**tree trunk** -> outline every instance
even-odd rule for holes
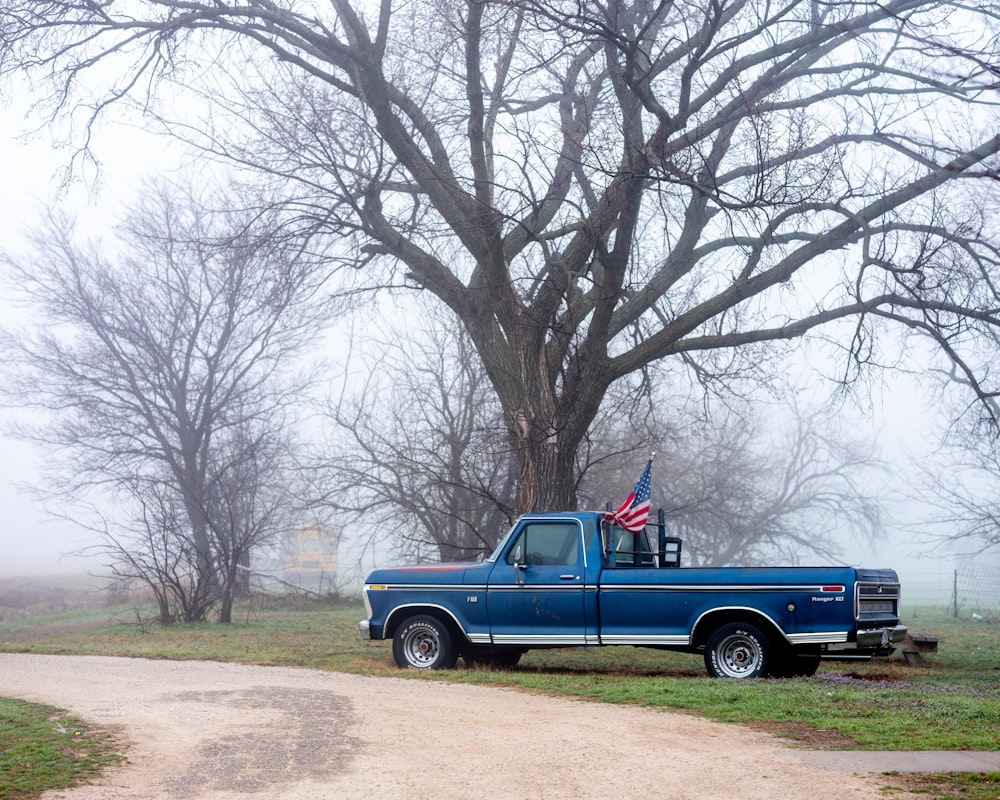
[[[219,624],[230,624],[232,621],[233,593],[232,588],[228,586],[222,589],[219,616]]]
[[[581,397],[578,402],[568,404],[570,412],[561,414],[554,412],[546,425],[539,424],[536,417],[532,419],[520,408],[510,414],[514,421],[511,432],[512,443],[517,454],[519,471],[517,481],[514,517],[530,512],[572,511],[577,509],[577,481],[575,455],[597,410]]]
[[[149,584],[153,590],[157,603],[159,614],[159,619],[161,626],[167,627],[173,623],[174,619],[167,594],[163,587],[154,585],[151,581]]]
[[[507,417],[512,447],[518,458],[518,472],[513,517],[533,512],[570,511],[577,509],[575,455],[599,409],[607,383],[604,375],[592,367],[574,376],[557,377],[556,372],[548,369],[546,358],[547,339],[536,332],[515,342],[516,351],[498,349],[493,341],[479,337],[477,347]],[[512,362],[521,365],[512,370],[508,367]]]
[[[560,467],[563,461],[559,456],[560,443],[557,436],[553,442],[547,436],[533,440],[519,440],[516,444],[518,454],[519,470],[514,517],[526,513],[548,511],[570,511],[576,509],[575,477]]]
[[[503,369],[503,361],[491,365],[488,360],[495,352],[487,345],[479,350],[510,424],[510,429],[519,469],[514,517],[528,512],[572,511],[577,509],[576,454],[600,408],[608,383],[602,359],[577,357],[577,371],[569,372],[548,368],[549,358],[560,359],[558,348],[553,349],[553,339],[532,328],[529,333],[510,337],[515,348],[512,360],[519,364],[517,379]]]
[[[249,598],[251,590],[251,554],[249,549],[242,549],[237,562],[237,573],[234,583],[234,597],[243,598]]]

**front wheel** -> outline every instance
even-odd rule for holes
[[[457,661],[457,653],[451,633],[445,625],[435,617],[420,615],[404,621],[394,634],[392,649],[395,662],[400,668],[431,669],[451,669]]]
[[[704,658],[707,671],[712,677],[723,678],[755,678],[765,676],[770,666],[773,648],[768,638],[755,626],[744,623],[729,623],[721,626],[711,634],[707,642]]]

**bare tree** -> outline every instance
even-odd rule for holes
[[[210,607],[221,602],[221,620],[228,621],[239,569],[253,548],[280,529],[276,493],[288,482],[287,414],[304,386],[292,370],[291,358],[308,343],[327,310],[317,258],[275,233],[272,221],[237,211],[218,212],[172,188],[162,187],[144,197],[112,243],[79,244],[71,222],[53,215],[24,259],[4,258],[8,281],[33,313],[32,323],[22,330],[4,332],[3,357],[12,367],[2,392],[8,402],[46,412],[42,425],[20,431],[56,452],[50,485],[65,497],[80,498],[103,491],[134,500],[131,536],[109,533],[108,546],[123,559],[122,573],[137,573],[149,583],[169,582],[160,595],[161,616],[201,620]]]
[[[1000,417],[1000,398],[993,396],[978,404],[967,403],[971,379],[952,364],[915,377],[911,390],[919,400],[923,391],[931,391],[925,402],[951,410],[953,417],[948,423],[925,421],[919,413],[914,421],[923,435],[906,442],[908,474],[904,478],[907,489],[901,492],[906,506],[900,520],[903,528],[913,535],[912,543],[927,555],[943,552],[966,556],[973,556],[1000,548],[1000,503],[996,500],[1000,471],[1000,436],[994,421]],[[994,336],[983,343],[975,355],[979,360],[977,375],[989,375],[995,371],[1000,353],[1000,337]]]
[[[800,411],[793,397],[761,404],[759,396],[696,403],[697,390],[682,395],[683,377],[654,371],[614,387],[578,454],[578,497],[591,510],[627,497],[646,455],[655,450],[655,502],[666,509],[669,529],[686,540],[687,563],[704,566],[747,565],[834,558],[848,538],[871,542],[881,531],[881,504],[877,494],[882,466],[870,446],[838,430],[833,414]],[[334,439],[324,443],[320,486],[331,487],[324,498],[340,512],[384,521],[375,526],[352,526],[362,538],[382,534],[404,555],[418,559],[462,560],[490,552],[511,520],[516,464],[506,443],[501,412],[488,387],[488,378],[459,330],[445,320],[425,319],[423,324],[388,328],[380,348],[363,347],[360,366],[352,361],[343,378],[344,390],[330,411]],[[767,392],[773,399],[780,387],[771,384]]]
[[[654,506],[664,507],[669,534],[683,537],[686,564],[693,566],[722,566],[797,563],[810,559],[832,560],[847,540],[872,541],[881,534],[881,504],[878,479],[884,468],[870,445],[836,430],[836,423],[821,411],[802,412],[792,398],[770,403],[741,403],[735,408],[712,402],[707,414],[659,391],[650,416],[651,429],[635,446],[654,450]],[[583,482],[580,496],[592,498],[591,505],[600,509],[605,502],[626,497],[638,475],[635,454],[611,451],[644,428],[614,417],[604,429],[596,432],[593,449],[611,454],[591,467]],[[670,428],[657,423],[657,408],[667,409],[677,405]]]
[[[109,566],[111,577],[128,592],[137,581],[151,592],[156,603],[160,625],[170,625],[179,620],[202,621],[216,600],[215,575],[205,568],[178,493],[168,475],[133,475],[130,480],[122,480],[111,493],[112,497],[123,500],[132,517],[124,520],[107,520],[104,514],[98,514],[100,527],[93,528],[101,534],[103,543],[99,549],[111,559]]]
[[[717,428],[694,432],[685,444],[689,447],[704,439],[705,451],[691,450],[697,460],[689,463],[682,455],[670,468],[672,504],[671,525],[681,532],[694,563],[706,566],[759,565],[785,562],[796,564],[808,559],[833,561],[848,540],[873,542],[881,534],[880,463],[869,445],[842,435],[823,433],[821,418],[794,413],[791,424],[764,423],[750,414],[729,419]]]
[[[297,496],[299,484],[291,457],[295,451],[289,439],[286,420],[272,418],[250,421],[231,429],[217,439],[212,447],[211,481],[205,493],[206,512],[218,583],[219,621],[225,623],[231,622],[234,597],[249,595],[253,554],[271,545],[302,522],[302,498]]]
[[[942,550],[964,555],[977,555],[1000,548],[1000,504],[996,501],[1000,474],[1000,457],[994,448],[991,452],[971,451],[947,469],[922,465],[924,472],[923,490],[918,498],[925,510],[926,518],[909,526],[919,537],[918,541],[929,551]]]
[[[915,536],[915,541],[930,552],[945,551],[963,555],[976,555],[1000,549],[1000,442],[988,421],[981,415],[968,412],[942,435],[943,444],[934,452],[915,460],[916,475],[910,496],[914,508],[921,509],[919,519],[909,520],[907,527]]]
[[[376,526],[353,526],[357,536],[370,537],[391,532],[391,545],[404,556],[422,560],[429,554],[437,561],[469,560],[490,553],[510,522],[516,482],[516,461],[507,441],[501,410],[468,340],[455,325],[428,316],[421,322],[388,329],[389,341],[356,340],[359,355],[348,362],[340,395],[330,404],[325,420],[330,434],[318,456],[318,489],[311,493],[339,513],[382,521]]]
[[[520,464],[515,510],[575,507],[576,459],[610,386],[659,359],[680,358],[704,380],[725,380],[730,367],[763,362],[782,343],[817,331],[844,345],[845,377],[877,359],[887,329],[922,332],[965,374],[979,398],[995,392],[969,359],[981,331],[997,327],[996,244],[983,221],[996,193],[997,16],[993,7],[942,0],[699,2],[425,2],[362,8],[344,0],[321,4],[288,0],[139,0],[126,4],[73,0],[8,0],[0,13],[0,71],[24,70],[51,79],[50,112],[69,115],[83,132],[116,101],[132,99],[148,118],[219,156],[271,176],[286,192],[286,209],[303,235],[339,235],[369,288],[392,284],[426,291],[458,315],[487,372]],[[187,86],[209,105],[203,119],[172,119],[159,93],[171,100]],[[89,68],[104,64],[96,90],[85,82]]]

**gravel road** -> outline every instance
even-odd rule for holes
[[[677,714],[526,694],[507,690],[426,681],[368,677],[301,669],[96,657],[0,654],[0,695],[59,706],[93,725],[115,729],[124,743],[128,763],[107,773],[99,783],[46,796],[79,800],[225,800],[250,797],[286,800],[398,797],[410,800],[490,797],[496,800],[567,798],[705,800],[811,800],[823,796],[846,800],[882,800],[878,778],[813,767],[769,735]]]

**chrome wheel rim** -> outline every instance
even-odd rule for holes
[[[733,635],[724,639],[717,648],[719,670],[729,677],[743,677],[754,672],[760,666],[762,655],[761,650],[756,641],[743,635]]]
[[[430,628],[419,628],[408,633],[404,643],[404,650],[408,663],[417,668],[427,668],[437,660],[439,651],[439,642],[437,636]]]

